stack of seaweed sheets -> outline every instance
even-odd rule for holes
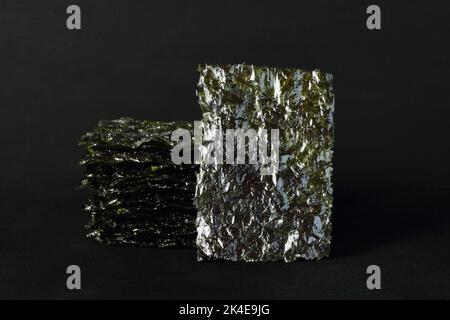
[[[192,124],[185,122],[175,122],[167,123],[151,121],[139,121],[128,118],[109,121],[100,121],[95,130],[82,136],[80,145],[85,148],[85,154],[81,162],[85,173],[81,186],[90,190],[89,196],[85,209],[91,218],[87,224],[88,236],[106,244],[137,244],[143,246],[169,247],[194,246],[196,233],[195,226],[196,211],[193,207],[196,169],[194,165],[175,165],[171,160],[171,149],[176,142],[171,142],[171,134],[173,130],[180,128],[191,130]]]

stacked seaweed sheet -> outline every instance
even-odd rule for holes
[[[242,64],[238,65],[203,65],[199,67],[200,77],[197,93],[203,114],[204,135],[209,137],[216,128],[223,130],[227,129],[279,130],[279,168],[269,175],[261,175],[262,163],[236,165],[202,162],[197,180],[195,203],[198,210],[197,227],[198,260],[211,259],[222,259],[236,261],[294,261],[300,259],[319,259],[329,255],[331,239],[331,224],[332,190],[331,180],[334,133],[333,113],[334,109],[334,96],[332,90],[332,75],[316,70],[309,72],[301,70],[263,67]],[[214,151],[215,143],[208,143],[206,155]]]
[[[81,162],[85,169],[85,175],[81,185],[91,191],[85,209],[91,216],[87,226],[88,236],[106,244],[135,244],[145,246],[170,247],[193,246],[195,241],[195,225],[196,211],[193,205],[196,166],[192,165],[174,165],[171,160],[171,149],[176,142],[171,141],[171,133],[178,128],[192,130],[192,124],[185,122],[175,122],[167,123],[151,121],[139,121],[128,118],[109,121],[100,121],[95,130],[82,136],[80,143],[85,149],[85,154]]]

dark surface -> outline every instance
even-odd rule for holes
[[[305,298],[450,298],[450,232],[448,123],[450,118],[448,84],[449,66],[448,17],[450,6],[448,1],[376,1],[382,7],[382,31],[368,31],[365,26],[365,9],[371,3],[363,1],[226,1],[165,2],[135,1],[76,1],[82,7],[82,31],[68,31],[65,26],[67,1],[8,1],[0,2],[0,113],[1,147],[0,298]],[[287,67],[320,68],[333,74],[336,99],[335,202],[332,258],[316,262],[247,264],[243,263],[197,263],[194,250],[164,250],[128,247],[104,247],[84,238],[86,218],[81,211],[86,195],[75,189],[81,179],[79,138],[82,133],[92,129],[99,119],[115,119],[122,116],[165,121],[200,119],[195,93],[197,63],[238,63],[242,62]],[[366,267],[377,263],[382,269],[382,291],[366,290]],[[75,292],[66,289],[66,266],[78,264],[82,271],[82,290]]]

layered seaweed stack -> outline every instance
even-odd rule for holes
[[[195,175],[196,169],[194,165],[174,165],[171,160],[171,149],[177,142],[171,141],[171,134],[177,127],[192,131],[192,124],[185,122],[175,122],[167,123],[151,121],[139,121],[128,118],[109,121],[100,121],[95,130],[82,136],[80,145],[85,148],[85,154],[81,162],[85,169],[85,176],[82,182],[82,187],[89,189],[90,193],[84,210],[91,216],[87,225],[88,237],[107,244],[133,244],[145,246],[169,247],[194,246],[196,233],[195,226],[196,211],[193,206],[193,199],[196,180]]]

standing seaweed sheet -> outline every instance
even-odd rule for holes
[[[168,123],[149,121],[139,121],[128,118],[109,121],[100,121],[94,131],[83,135],[79,144],[85,148],[85,155],[80,164],[85,168],[85,175],[81,185],[91,191],[84,210],[91,216],[87,226],[88,236],[106,244],[132,244],[144,246],[171,247],[194,246],[196,232],[194,224],[196,213],[193,203],[196,167],[192,165],[174,165],[171,160],[171,149],[176,142],[171,142],[171,132],[179,127],[192,131],[192,124],[185,122],[174,122]]]
[[[238,65],[199,65],[200,76],[197,93],[203,116],[203,128],[207,137],[211,128],[230,129],[279,129],[279,169],[271,175],[260,175],[261,164],[247,164],[233,165],[202,162],[197,179],[195,203],[198,211],[197,222],[198,259],[221,259],[237,261],[294,261],[300,259],[319,259],[329,255],[331,241],[332,175],[332,152],[334,136],[333,114],[334,108],[334,96],[332,92],[332,75],[316,70],[309,72],[301,70],[263,67],[242,64]],[[214,147],[211,143],[205,146],[209,153]]]

